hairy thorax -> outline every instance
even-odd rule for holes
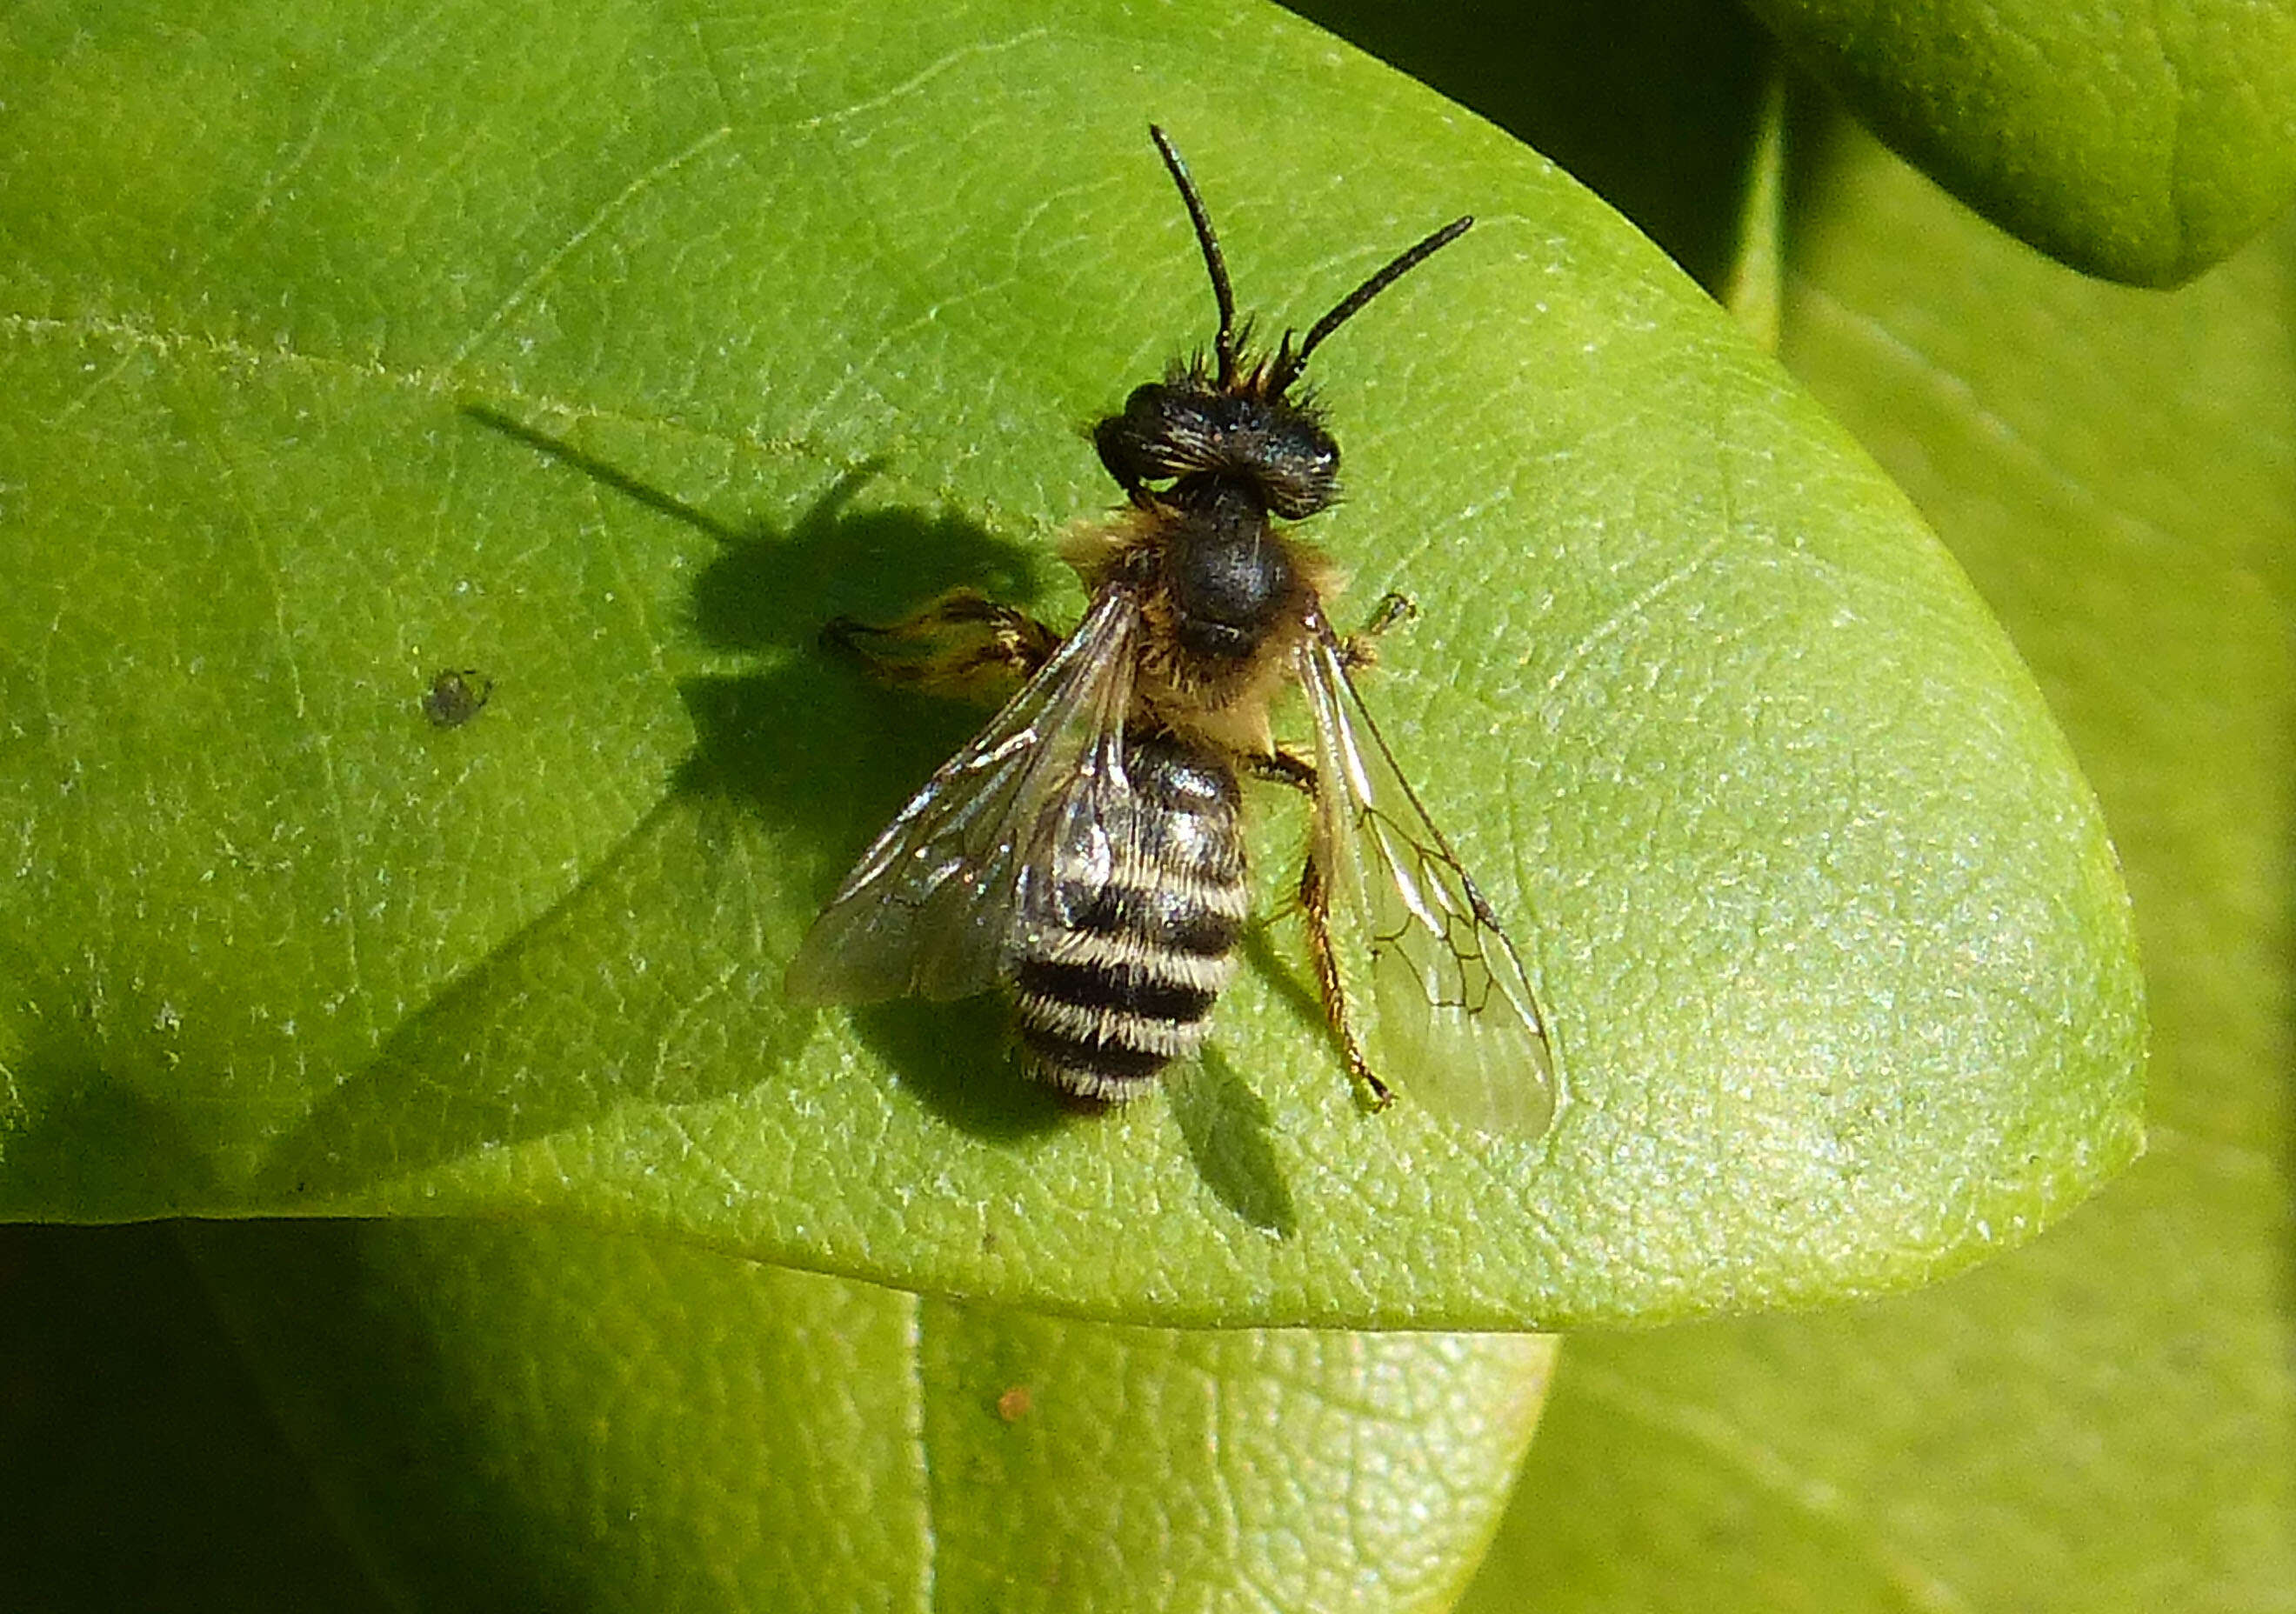
[[[1343,586],[1334,566],[1319,552],[1273,527],[1262,512],[1237,508],[1209,496],[1172,509],[1126,511],[1112,520],[1078,526],[1062,539],[1062,553],[1091,594],[1113,582],[1136,590],[1144,630],[1138,635],[1132,709],[1136,717],[1227,754],[1265,757],[1273,748],[1269,707],[1289,676],[1292,654],[1308,636],[1310,617]]]

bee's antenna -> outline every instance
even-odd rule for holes
[[[1197,236],[1214,291],[1219,320],[1215,343],[1218,385],[1224,389],[1231,385],[1235,375],[1237,342],[1234,300],[1222,251],[1208,213],[1195,188],[1184,160],[1160,127],[1152,124],[1149,130],[1181,195]]]
[[[1429,235],[1376,272],[1317,321],[1294,351],[1288,331],[1269,371],[1269,389],[1280,395],[1298,378],[1313,351],[1332,332],[1392,283],[1438,250],[1462,236],[1473,224],[1472,216],[1463,216]]]

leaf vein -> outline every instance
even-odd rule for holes
[[[322,374],[371,380],[443,397],[461,397],[480,389],[441,367],[395,367],[375,360],[359,360],[299,349],[283,338],[268,347],[203,332],[166,332],[135,319],[87,315],[73,319],[0,313],[0,336],[37,340],[54,336],[105,342],[127,352],[144,350],[166,357],[187,349],[220,361],[257,368],[275,365]],[[800,431],[772,435],[712,430],[658,414],[641,414],[521,389],[493,374],[485,379],[495,395],[535,411],[575,422],[588,422],[666,433],[682,439],[719,447],[801,455],[831,464],[843,462]]]
[[[1750,1480],[1761,1490],[1851,1538],[1866,1541],[1871,1555],[1910,1608],[1926,1614],[1968,1614],[1971,1604],[1956,1591],[1890,1543],[1833,1483],[1797,1471],[1778,1451],[1755,1439],[1716,1409],[1653,1394],[1621,1373],[1583,1362],[1575,1364],[1568,1378],[1574,1393],[1583,1394],[1596,1404],[1677,1437]]]
[[[800,127],[813,129],[846,122],[914,94],[937,78],[971,58],[995,55],[1049,37],[1049,29],[1039,25],[1004,39],[972,43],[951,52],[886,90],[832,112],[816,115],[803,121]]]
[[[1671,570],[1650,583],[1574,643],[1558,660],[1547,681],[1547,693],[1554,694],[1595,650],[1643,615],[1660,599],[1695,576],[1721,551],[1728,532],[1726,521],[1722,530],[1709,537],[1705,545]]]
[[[1973,382],[1933,358],[1877,317],[1843,303],[1821,287],[1803,280],[1796,285],[1796,294],[1804,313],[1821,315],[1836,322],[1847,338],[1864,337],[1885,356],[1903,363],[1916,375],[1931,381],[1936,392],[1959,408],[2002,449],[2005,456],[2022,464],[2071,501],[2095,513],[2102,522],[2117,528],[2159,555],[2177,548],[2174,536],[2160,525],[2116,504],[2086,481],[2059,465],[2022,433],[2015,423],[1983,403]]]
[[[558,273],[562,266],[611,219],[638,198],[732,135],[731,127],[720,125],[628,182],[620,191],[603,203],[541,260],[522,282],[511,291],[449,356],[449,365],[459,365]]]

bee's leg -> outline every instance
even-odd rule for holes
[[[1368,1110],[1384,1109],[1392,1101],[1392,1091],[1372,1071],[1351,1020],[1330,928],[1330,894],[1328,882],[1316,846],[1312,844],[1299,881],[1298,900],[1306,923],[1312,963],[1325,1017],[1339,1042],[1349,1070]],[[1250,768],[1255,775],[1299,789],[1314,801],[1318,792],[1318,773],[1313,763],[1279,750],[1250,760]]]
[[[1364,627],[1341,643],[1342,662],[1350,672],[1377,664],[1376,640],[1398,624],[1417,617],[1418,608],[1407,596],[1391,591],[1379,599]]]
[[[1062,636],[1015,608],[996,603],[972,588],[960,588],[943,594],[902,619],[879,627],[846,616],[835,619],[822,629],[822,643],[857,658],[878,682],[988,704],[1002,704],[1051,657]]]
[[[1314,799],[1317,786],[1317,770],[1313,763],[1278,749],[1263,755],[1246,758],[1245,766],[1254,776],[1299,790]]]
[[[1392,1102],[1392,1091],[1373,1072],[1352,1023],[1330,930],[1329,916],[1330,892],[1320,861],[1313,849],[1303,863],[1298,897],[1306,922],[1311,956],[1326,1018],[1340,1043],[1345,1061],[1366,1107],[1374,1111],[1386,1108]]]

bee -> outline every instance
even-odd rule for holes
[[[1471,217],[1446,225],[1389,262],[1297,338],[1288,328],[1272,350],[1255,350],[1237,312],[1219,242],[1186,166],[1164,131],[1149,131],[1185,207],[1212,285],[1218,322],[1211,348],[1140,387],[1092,433],[1097,454],[1128,502],[1114,518],[1071,531],[1061,550],[1090,596],[1083,620],[1065,636],[972,590],[959,590],[885,627],[840,619],[825,633],[890,680],[973,696],[1020,685],[994,719],[930,779],[865,852],[817,919],[788,971],[787,991],[801,1003],[867,1003],[911,994],[942,1002],[1008,987],[1029,1073],[1091,1107],[1132,1099],[1201,1048],[1248,914],[1242,775],[1298,788],[1312,799],[1313,830],[1297,890],[1323,1007],[1361,1098],[1374,1110],[1390,1101],[1390,1072],[1418,1102],[1485,1132],[1536,1137],[1552,1123],[1558,1092],[1543,1017],[1516,950],[1379,736],[1350,676],[1371,660],[1369,635],[1342,639],[1326,616],[1340,581],[1332,563],[1291,530],[1338,500],[1339,449],[1316,404],[1294,390],[1316,348],[1381,292],[1469,229]],[[1270,706],[1293,682],[1304,688],[1315,737],[1311,757],[1278,746]]]

